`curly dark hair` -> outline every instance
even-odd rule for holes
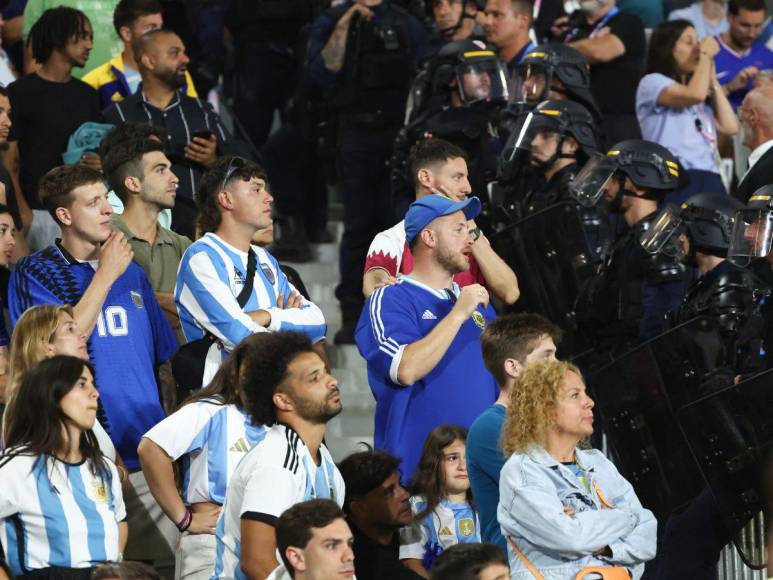
[[[313,352],[312,343],[307,335],[291,331],[283,331],[274,333],[266,332],[250,337],[248,347],[240,351],[240,355],[245,357],[242,361],[234,361],[239,367],[239,382],[242,386],[242,396],[245,411],[252,417],[254,424],[270,426],[276,423],[276,409],[273,402],[273,397],[279,385],[285,380],[289,365],[299,354]]]
[[[337,465],[345,484],[346,488],[344,511],[348,513],[352,500],[363,496],[380,486],[394,473],[398,470],[401,460],[383,451],[376,451],[366,445],[368,449],[364,451],[354,453],[348,456]]]
[[[33,58],[40,63],[46,63],[55,49],[63,50],[72,39],[77,38],[91,37],[93,30],[89,19],[82,11],[69,7],[59,6],[45,11],[32,26],[29,33],[27,42],[31,49]]]
[[[430,571],[430,580],[477,580],[481,571],[493,564],[508,566],[507,560],[501,549],[496,545],[487,543],[457,544],[445,550],[435,561]]]
[[[458,440],[466,443],[467,435],[467,430],[463,427],[455,425],[440,425],[431,431],[425,440],[422,453],[414,479],[412,491],[415,495],[422,495],[426,502],[426,508],[416,515],[415,518],[418,522],[434,511],[446,494],[446,485],[443,467],[443,450],[448,446]],[[471,489],[467,489],[467,501],[474,507]]]
[[[201,234],[215,231],[220,225],[222,217],[221,210],[217,198],[223,186],[223,181],[235,157],[221,157],[216,160],[202,176],[199,182],[195,198],[197,203],[199,215],[198,220],[198,226]],[[242,159],[243,164],[231,173],[225,187],[234,180],[239,179],[248,182],[251,178],[267,179],[267,174],[261,166],[254,162]]]

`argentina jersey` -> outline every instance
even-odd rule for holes
[[[113,284],[105,299],[88,342],[90,359],[95,367],[95,382],[99,390],[100,422],[110,436],[128,469],[140,468],[136,450],[142,435],[165,416],[156,379],[156,369],[176,352],[178,344],[143,270],[134,261]],[[80,301],[94,277],[95,269],[90,263],[78,261],[58,244],[20,260],[12,275],[9,287],[9,313],[13,325],[28,307],[40,305],[75,305]]]
[[[409,526],[402,528],[400,532],[400,545],[399,556],[401,560],[410,559],[420,559],[428,571],[437,557],[448,548],[459,543],[477,543],[481,541],[477,514],[469,503],[454,504],[446,499],[442,499],[438,506],[429,515]],[[423,496],[413,496],[410,501],[414,516],[425,510],[427,504]]]
[[[267,430],[265,437],[241,461],[232,476],[223,507],[216,529],[216,558],[213,578],[228,579],[244,577],[239,565],[241,549],[241,519],[260,521],[272,525],[285,510],[297,503],[316,498],[330,498],[342,506],[345,493],[344,481],[325,445],[320,446],[321,463],[317,466],[299,435],[289,425],[275,424]]]
[[[212,398],[187,404],[152,428],[144,437],[151,440],[164,450],[173,461],[183,457],[183,476],[182,497],[185,503],[191,504],[205,502],[223,503],[231,476],[238,464],[251,449],[265,437],[266,427],[252,425],[250,416],[234,404],[225,405]]]
[[[113,463],[106,459],[109,473],[93,475],[89,460],[75,466],[43,456],[14,455],[18,448],[11,448],[0,455],[0,541],[8,564],[16,577],[48,567],[88,568],[107,561],[116,561],[120,558],[118,525],[126,516],[118,473]]]
[[[253,333],[265,331],[292,330],[306,333],[314,343],[325,337],[326,327],[321,310],[313,303],[302,298],[301,307],[287,309],[277,308],[277,295],[287,296],[295,289],[289,282],[276,261],[266,250],[257,246],[250,247],[257,257],[257,264],[252,293],[244,308],[240,308],[236,298],[245,284],[248,254],[228,244],[214,234],[210,232],[192,244],[186,251],[181,262],[175,289],[175,298],[186,339],[190,341],[200,339],[208,332],[217,337],[229,351],[246,337]],[[267,328],[259,325],[246,314],[261,309],[271,313],[271,323]]]

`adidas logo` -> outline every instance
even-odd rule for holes
[[[240,437],[228,450],[232,452],[236,452],[245,453],[249,451],[249,447],[243,437]]]
[[[425,320],[435,320],[438,318],[431,311],[427,310],[426,309],[422,315],[422,319]]]

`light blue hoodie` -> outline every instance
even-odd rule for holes
[[[588,566],[604,566],[619,565],[627,568],[636,580],[644,573],[644,562],[654,558],[656,549],[657,522],[652,512],[642,507],[631,485],[619,473],[613,464],[599,451],[576,449],[577,462],[590,489],[586,488],[570,468],[558,462],[541,447],[533,446],[525,453],[515,454],[508,459],[500,474],[500,500],[497,514],[503,536],[511,538],[523,554],[547,580],[572,580],[580,570]],[[508,544],[509,563],[513,580],[533,580],[534,576]],[[592,554],[606,547],[611,549],[612,557],[597,557]],[[572,508],[576,513],[571,517],[564,512],[565,507]],[[604,503],[612,504],[612,509],[605,508]]]

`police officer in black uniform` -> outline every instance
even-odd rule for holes
[[[447,43],[459,40],[480,38],[476,33],[476,26],[475,19],[478,13],[485,9],[485,0],[426,0],[427,21],[430,25],[429,40],[430,54],[435,54]]]
[[[330,91],[331,101],[338,113],[339,135],[337,151],[340,174],[340,190],[344,207],[344,229],[339,262],[341,280],[335,292],[342,309],[343,328],[334,336],[337,344],[352,344],[354,331],[364,300],[361,288],[361,279],[367,250],[372,239],[380,231],[393,224],[389,207],[389,163],[395,138],[403,122],[406,99],[417,63],[426,51],[426,35],[419,21],[389,0],[358,0],[346,2],[324,13],[312,24],[306,72],[315,84]]]
[[[665,314],[680,304],[689,279],[687,267],[669,253],[648,254],[641,246],[640,237],[650,228],[657,213],[657,205],[668,192],[677,188],[680,168],[674,156],[665,148],[657,144],[641,140],[628,140],[617,144],[603,157],[595,158],[588,162],[571,186],[573,194],[581,204],[591,207],[605,200],[609,211],[621,215],[628,228],[615,242],[605,259],[596,278],[584,288],[577,305],[578,325],[597,355],[596,362],[621,354],[643,340],[654,336],[665,329]]]
[[[741,266],[749,268],[768,288],[773,288],[773,184],[762,187],[753,193],[745,207],[737,212],[734,225],[733,238],[728,253],[728,259]],[[773,368],[773,299],[768,298],[763,306],[762,310],[764,318],[764,350],[766,354],[766,368]]]
[[[660,252],[676,237],[679,244],[680,256],[687,264],[696,268],[700,276],[688,288],[683,302],[672,317],[672,325],[678,325],[703,314],[716,320],[723,343],[721,353],[714,363],[734,374],[757,371],[763,366],[760,354],[763,328],[762,307],[771,293],[767,285],[750,271],[726,260],[732,237],[734,220],[737,212],[744,207],[740,202],[723,193],[700,193],[692,196],[678,208],[667,206],[655,221],[656,225],[646,232],[642,239],[642,246],[650,253]]]
[[[504,69],[493,48],[482,41],[466,39],[450,42],[443,47],[437,55],[428,62],[412,87],[409,115],[411,119],[400,131],[394,145],[391,168],[392,195],[394,200],[395,221],[402,219],[408,206],[414,199],[413,183],[408,179],[406,163],[410,149],[419,139],[440,138],[453,143],[466,152],[472,192],[483,197],[489,183],[495,180],[501,144],[494,125],[498,109],[505,105],[508,97]]]

